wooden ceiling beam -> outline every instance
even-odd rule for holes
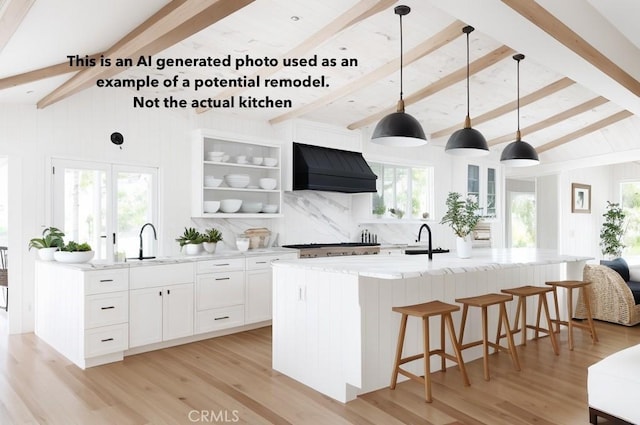
[[[542,121],[521,129],[521,133],[523,138],[527,135],[544,129],[566,120],[604,104],[608,102],[608,99],[601,97],[597,97],[588,101],[567,110],[545,119]],[[515,140],[515,131],[512,132],[488,141],[489,147]]]
[[[411,105],[448,87],[465,79],[467,74],[467,68],[464,66],[433,83],[404,98],[405,106]],[[514,50],[506,46],[502,46],[469,64],[469,74],[473,75],[487,68],[512,55]],[[352,129],[357,129],[373,123],[379,120],[389,114],[396,112],[396,107],[393,106],[348,125],[347,128]]]
[[[520,99],[520,106],[522,107],[530,104],[570,86],[576,83],[572,80],[565,77],[525,96]],[[495,109],[474,117],[472,122],[475,126],[494,119],[513,111],[517,109],[517,101],[515,100]],[[460,125],[458,124],[438,131],[431,134],[431,139],[436,139],[441,137],[450,136],[455,131],[460,129]]]
[[[361,0],[347,11],[343,13],[327,25],[281,56],[281,58],[290,58],[303,57],[308,53],[340,32],[359,22],[364,20],[371,16],[389,8],[399,0]],[[269,77],[283,68],[283,61],[279,60],[277,66],[271,67],[264,67],[257,71],[249,78],[253,79],[259,76],[263,78]],[[246,88],[235,87],[225,90],[215,97],[218,99],[226,99],[238,94],[246,90]],[[203,113],[211,108],[197,108],[196,113]]]
[[[58,64],[12,76],[7,77],[0,79],[0,90],[9,88],[37,81],[44,79],[66,74],[68,73],[82,70],[85,67],[74,66],[70,66],[68,61],[63,63]],[[93,55],[89,57],[96,60],[100,57],[101,53]]]
[[[175,44],[231,14],[253,2],[255,0],[202,0],[198,1],[180,0],[173,0],[164,7],[106,51],[105,56],[115,62],[115,58],[136,58],[142,55],[153,55]],[[84,69],[40,100],[37,104],[38,108],[43,108],[64,99],[93,85],[97,79],[110,77],[124,71],[123,67],[107,67],[95,66]]]
[[[589,134],[627,118],[635,115],[627,110],[623,110],[606,118],[596,122],[578,130],[540,146],[536,147],[536,150],[539,154],[560,146],[583,136]]]
[[[640,96],[640,82],[633,77],[621,68],[572,30],[565,24],[533,0],[501,0],[501,1],[551,36],[566,47],[581,57],[602,72],[617,82],[637,96]]]
[[[0,3],[0,52],[3,50],[29,11],[35,0],[6,0]]]
[[[339,99],[364,88],[397,71],[400,65],[400,59],[399,57],[394,60],[369,73],[354,81],[350,81],[347,85],[335,90],[320,98],[310,103],[298,108],[289,111],[270,120],[270,124],[275,124],[307,114],[327,105]],[[403,54],[403,60],[405,67],[440,48],[454,40],[463,34],[461,29],[465,24],[460,21],[455,21],[433,36]]]

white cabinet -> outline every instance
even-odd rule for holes
[[[244,325],[245,267],[243,258],[222,259],[202,261],[198,262],[196,281],[196,316],[195,333],[202,333]]]
[[[135,267],[130,270],[129,335],[129,344],[131,348],[193,335],[194,331],[194,263],[182,263]]]
[[[297,253],[284,253],[279,255],[275,255],[251,257],[246,258],[246,287],[245,310],[245,323],[253,323],[272,319],[272,273],[271,262],[281,259],[293,259],[297,258]]]
[[[122,360],[124,351],[128,348],[129,296],[128,269],[119,269],[88,271],[70,268],[53,262],[36,262],[36,316],[35,331],[37,335],[81,368]]]
[[[271,144],[258,140],[253,141],[235,138],[231,135],[199,130],[194,133],[192,144],[192,217],[224,217],[265,218],[281,216],[282,200],[281,149],[279,144]],[[242,208],[237,212],[227,212],[220,210],[216,212],[205,211],[204,203],[208,201],[220,201],[226,199],[240,199],[246,208],[249,203],[262,204],[262,209],[256,212],[249,212]],[[231,174],[242,174],[249,177],[249,183],[244,187],[230,187],[225,181],[224,177]],[[269,188],[260,186],[260,178],[276,179],[276,188]],[[218,186],[205,186],[206,176],[221,180]],[[211,152],[223,153],[223,155],[211,158],[207,155]],[[270,206],[272,212],[262,212],[267,209],[266,205]],[[273,163],[265,163],[268,157]]]

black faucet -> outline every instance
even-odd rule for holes
[[[423,224],[422,224],[419,230],[417,242],[420,242],[421,238],[421,234],[423,229],[426,228],[428,232],[428,258],[430,261],[433,259],[432,240],[432,235],[430,227],[425,223]]]
[[[148,226],[152,228],[154,235],[154,239],[157,240],[157,235],[156,230],[152,223],[147,223],[142,226],[142,227],[140,231],[139,238],[140,242],[139,249],[139,254],[138,259],[140,260],[147,259],[151,259],[155,258],[154,256],[146,257],[143,256],[143,239],[142,237],[144,229]]]

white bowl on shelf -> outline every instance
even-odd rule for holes
[[[271,213],[271,214],[279,212],[278,211],[278,205],[276,204],[264,204],[261,211],[263,212],[261,213]]]
[[[220,201],[204,201],[203,205],[204,209],[203,207],[205,213],[215,213],[219,210],[220,206]]]
[[[278,164],[278,160],[275,158],[269,157],[265,157],[263,161],[264,165],[270,167],[274,167]]]
[[[265,190],[272,190],[276,188],[277,184],[277,180],[273,178],[260,178],[259,181],[259,187]]]
[[[239,211],[242,205],[243,201],[239,199],[224,199],[220,201],[220,211],[224,212],[225,213],[235,213]]]
[[[224,155],[223,157],[222,155],[221,162],[227,162],[229,159],[229,155]]]
[[[222,179],[215,178],[214,176],[205,176],[204,179],[204,183],[205,187],[218,187],[222,183]]]
[[[250,182],[250,176],[246,174],[229,174],[224,176],[224,180],[229,187],[236,188],[244,188],[248,186]]]
[[[252,160],[252,164],[255,165],[262,165],[264,158],[262,157],[253,157]]]
[[[206,154],[205,158],[209,161],[221,161],[224,156],[224,152],[218,151],[214,151],[212,152],[206,152]]]
[[[245,201],[244,203],[243,201],[241,208],[240,207],[240,212],[247,213],[258,213],[262,210],[263,204],[260,202],[249,202]]]

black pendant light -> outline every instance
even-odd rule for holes
[[[522,54],[516,54],[512,58],[517,61],[517,127],[516,140],[505,147],[501,155],[501,163],[509,166],[518,167],[532,166],[539,164],[539,159],[536,150],[528,143],[521,140],[519,104],[520,97],[519,84],[520,81],[519,72],[520,61],[526,57]]]
[[[478,131],[472,128],[469,111],[469,34],[475,29],[471,26],[465,26],[462,31],[467,35],[467,114],[465,120],[464,128],[453,133],[446,144],[445,151],[450,154],[458,156],[480,156],[487,155],[489,151],[488,145],[484,136]]]
[[[405,112],[404,108],[403,91],[403,59],[402,16],[406,15],[411,11],[410,7],[403,5],[394,7],[394,11],[400,18],[400,48],[401,52],[400,59],[400,99],[397,105],[397,112],[388,115],[381,120],[375,127],[371,140],[372,142],[388,146],[405,147],[411,147],[423,145],[427,143],[426,137],[422,128],[418,121],[413,117]]]

